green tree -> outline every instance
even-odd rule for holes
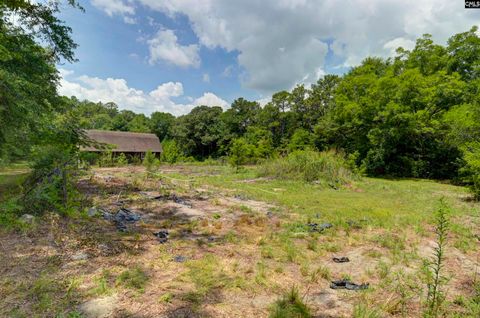
[[[168,113],[159,112],[155,112],[151,114],[150,121],[150,128],[151,132],[155,133],[161,141],[162,141],[171,137],[171,128],[175,121],[175,117]]]

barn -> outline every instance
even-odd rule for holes
[[[155,134],[147,133],[140,133],[117,131],[91,130],[86,130],[86,135],[91,139],[99,144],[98,146],[95,145],[83,147],[79,150],[86,152],[99,152],[112,151],[113,155],[123,153],[130,157],[136,156],[142,158],[149,149],[157,158],[162,152],[162,147],[158,138]]]

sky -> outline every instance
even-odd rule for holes
[[[480,10],[464,9],[464,1],[456,0],[261,0],[79,0],[85,11],[65,7],[60,16],[73,30],[73,38],[79,46],[75,53],[79,62],[58,64],[62,78],[59,92],[63,95],[72,96],[97,102],[115,102],[119,107],[148,115],[155,111],[168,112],[177,116],[185,114],[198,105],[229,107],[232,101],[239,97],[266,103],[274,92],[288,90],[299,84],[309,85],[328,73],[342,74],[368,56],[392,57],[397,47],[412,49],[417,38],[426,33],[432,34],[435,41],[443,45],[452,34],[469,30],[474,25],[480,25]]]

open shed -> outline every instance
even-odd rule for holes
[[[158,157],[162,152],[162,147],[158,138],[155,134],[147,133],[140,133],[117,131],[91,130],[86,130],[87,136],[98,143],[102,145],[102,147],[89,146],[81,148],[81,151],[88,152],[99,152],[112,151],[113,154],[124,153],[131,156],[138,156],[143,157],[145,153],[149,150]],[[110,147],[104,147],[108,145]]]

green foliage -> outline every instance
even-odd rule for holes
[[[121,153],[115,157],[115,162],[116,166],[118,166],[122,167],[127,165],[128,164],[128,160],[125,154],[123,153]]]
[[[308,307],[303,301],[299,294],[298,290],[294,287],[274,304],[271,308],[269,318],[307,318],[312,317],[311,311]]]
[[[185,161],[186,158],[184,156],[180,146],[178,144],[176,140],[164,140],[162,143],[162,152],[160,160],[167,163],[173,164],[177,162],[180,162]]]
[[[342,155],[333,151],[324,152],[306,151],[296,151],[285,157],[266,162],[260,167],[259,174],[262,176],[271,176],[283,179],[300,179],[308,182],[319,181],[323,181],[334,187],[344,184],[353,180],[357,177],[348,167],[346,160]]]
[[[148,281],[149,277],[139,266],[132,269],[128,269],[123,272],[118,276],[116,281],[118,285],[121,285],[125,287],[143,292],[145,286]]]
[[[244,138],[238,138],[233,141],[230,147],[229,162],[233,167],[237,169],[242,165],[249,163],[254,163],[256,158],[255,149],[253,145],[248,144]]]
[[[152,173],[155,167],[156,161],[155,155],[150,151],[152,150],[148,150],[145,154],[145,156],[143,160],[143,164],[147,171],[147,173]]]

